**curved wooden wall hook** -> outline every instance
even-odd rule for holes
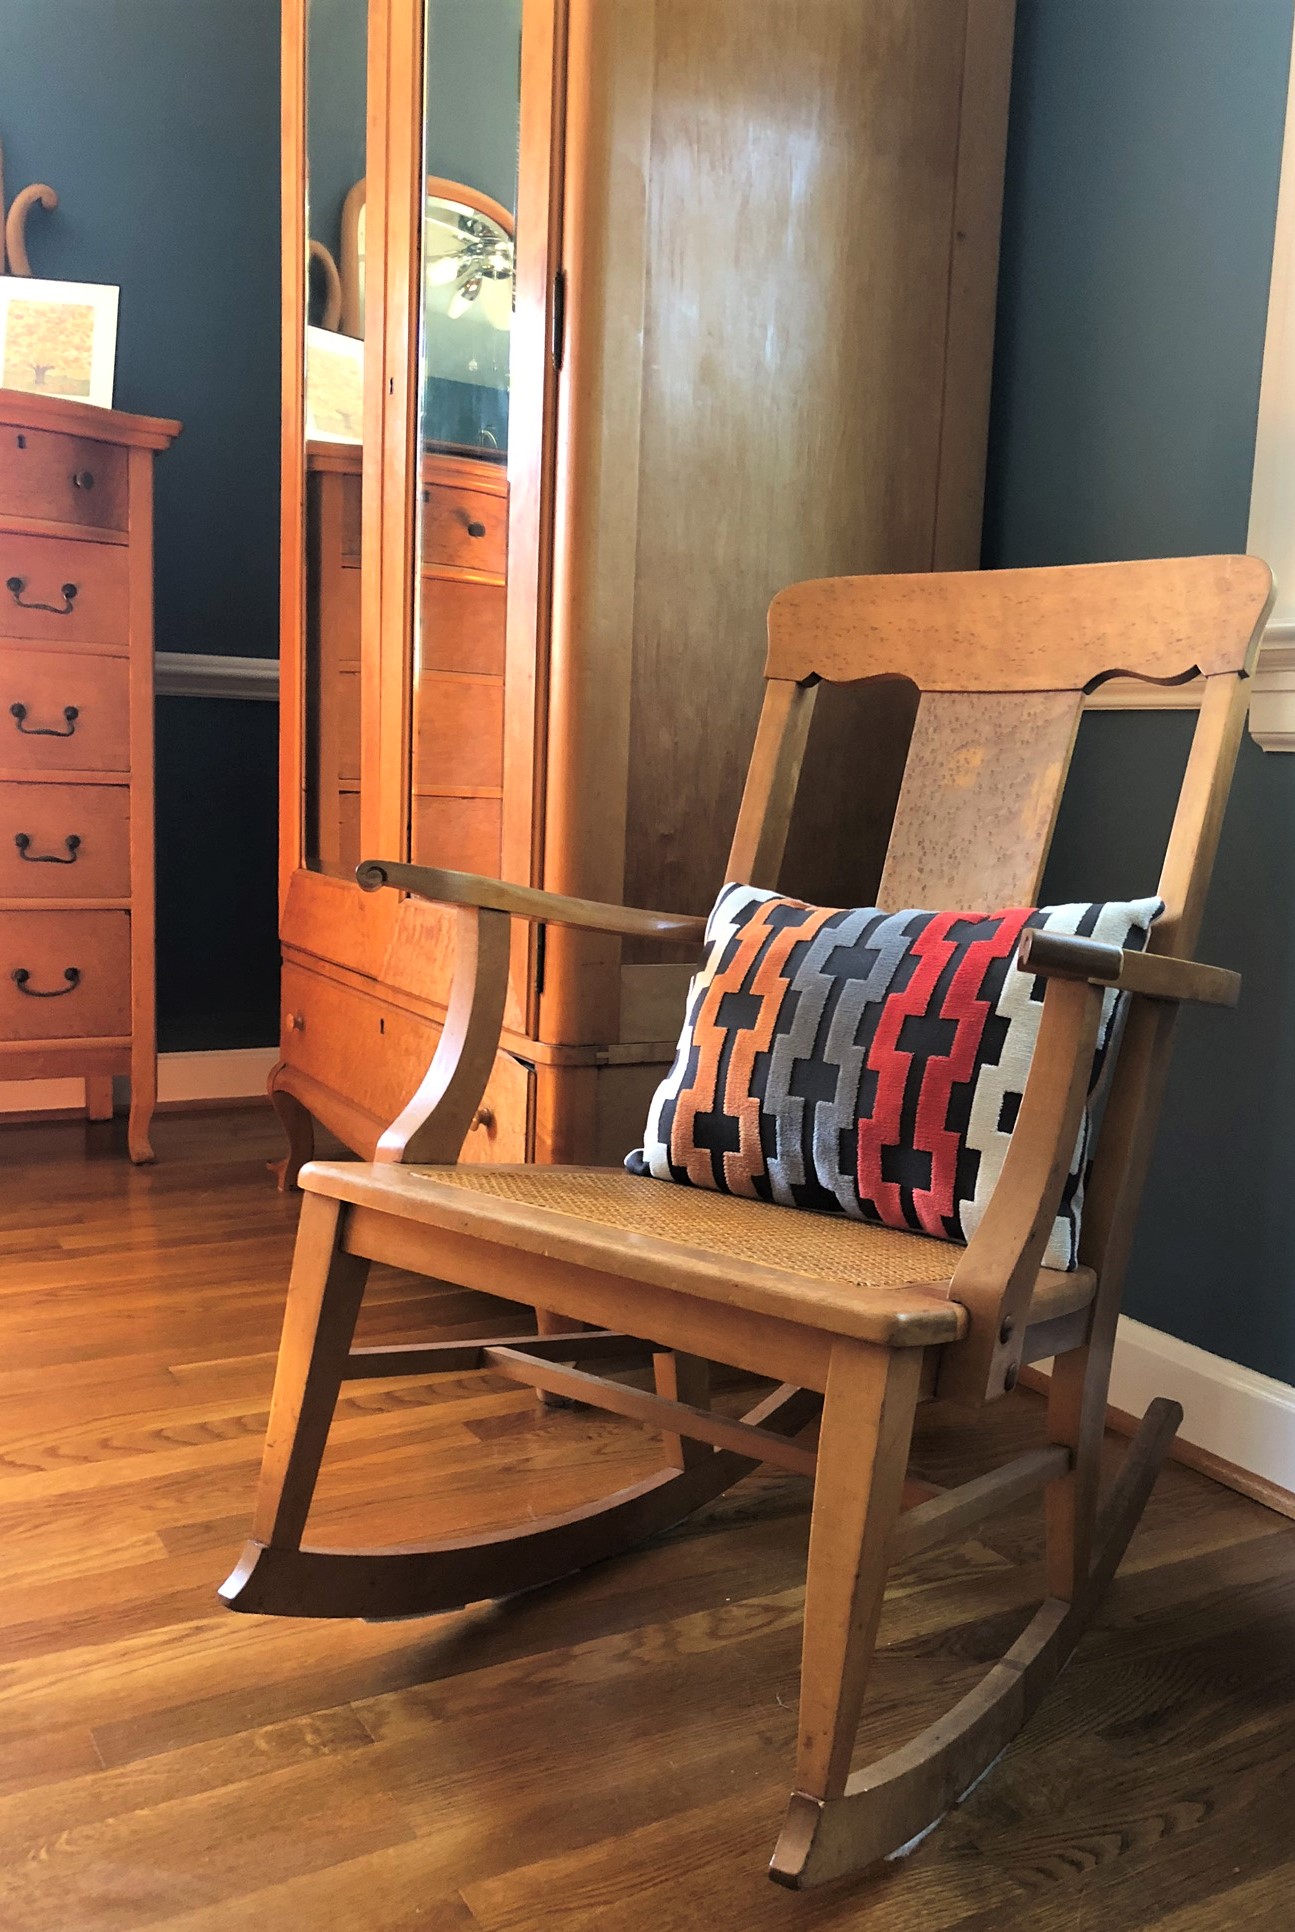
[[[60,204],[55,190],[47,184],[39,183],[32,184],[20,191],[6,214],[3,173],[3,147],[0,143],[0,260],[0,272],[7,272],[20,277],[30,277],[32,272],[26,246],[26,221],[30,209],[37,204],[51,211]]]

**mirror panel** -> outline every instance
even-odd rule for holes
[[[508,512],[507,453],[520,89],[521,0],[427,0],[425,50],[425,188],[422,276],[419,568],[411,694],[410,849],[414,861],[497,876],[501,863]]]
[[[306,437],[306,655],[305,864],[311,868],[350,878],[359,859],[361,743],[360,590],[365,357],[362,312],[362,269],[355,268],[365,169],[368,0],[308,0],[306,66],[308,291],[305,355]]]

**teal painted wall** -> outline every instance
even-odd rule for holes
[[[4,0],[0,10],[0,127],[10,196],[33,178],[55,186],[62,205],[29,218],[29,250],[36,275],[117,283],[121,288],[116,393],[119,407],[182,419],[185,433],[156,466],[156,631],[159,650],[274,656],[277,652],[278,384],[278,10],[274,0]],[[161,698],[158,703],[159,1024],[162,1047],[195,1048],[261,1043],[277,1039],[275,844],[275,706]]]
[[[521,0],[428,0],[428,48],[426,102],[426,172],[466,182],[511,207],[515,206],[520,60]],[[309,19],[308,138],[312,235],[337,253],[340,243],[340,216],[345,194],[365,170],[366,54],[367,0],[311,0]]]
[[[310,0],[308,19],[307,90],[307,150],[309,226],[311,237],[325,244],[337,260],[340,249],[340,221],[343,202],[353,183],[366,173],[367,45],[367,0]]]
[[[520,80],[521,0],[429,0],[426,108],[426,171],[473,186],[510,208],[515,208]]]
[[[1013,86],[984,561],[1001,566],[1244,549],[1292,26],[1292,0],[1020,0]],[[1128,1312],[1201,1347],[1295,1382],[1295,1239],[1288,1211],[1295,1157],[1295,757],[1264,753],[1245,741],[1202,940],[1204,957],[1241,969],[1246,985],[1238,1014],[1186,1014],[1129,1279]],[[1181,715],[1099,714],[1086,720],[1044,890],[1050,900],[1151,890],[1191,722]]]

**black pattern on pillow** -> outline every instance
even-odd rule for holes
[[[1015,967],[1020,935],[1030,927],[1140,951],[1163,904],[1157,899],[972,913],[821,908],[749,886],[727,886],[707,921],[707,956],[690,989],[687,1016],[672,1067],[651,1103],[644,1146],[626,1160],[629,1171],[965,1242],[975,1232],[1003,1165],[1038,1036],[1044,985]],[[1061,1270],[1075,1267],[1092,1128],[1086,1109],[1044,1264]],[[1113,1032],[1119,995],[1105,996],[1090,1091],[1094,1092]]]

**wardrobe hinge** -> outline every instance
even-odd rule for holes
[[[567,296],[567,270],[559,267],[554,278],[552,308],[552,338],[551,349],[554,368],[560,372],[564,362]]]
[[[542,921],[537,927],[535,954],[535,988],[537,995],[543,994],[545,985],[546,949],[547,927]]]

